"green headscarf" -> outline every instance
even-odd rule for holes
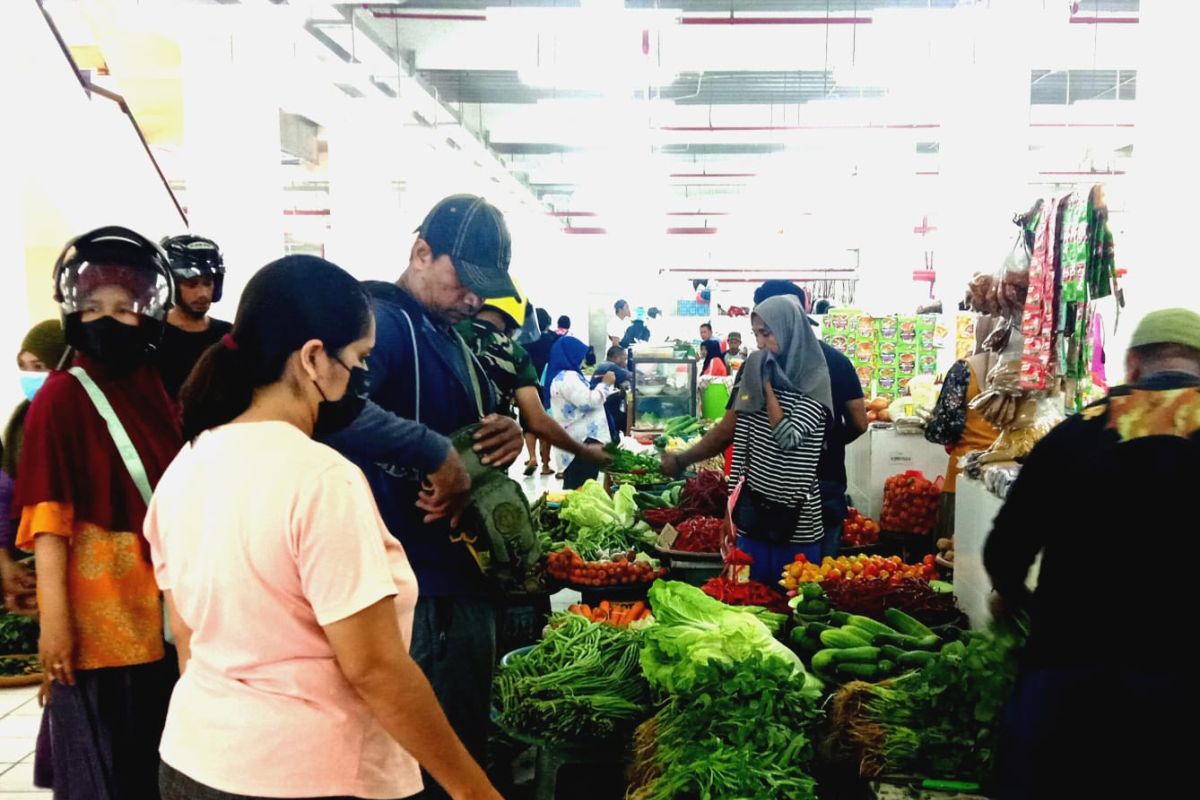
[[[64,332],[60,320],[46,320],[32,327],[23,340],[18,355],[27,352],[33,354],[44,364],[53,369],[57,368],[67,348]],[[0,453],[0,468],[15,480],[23,441],[24,423],[25,417],[30,405],[29,400],[24,400],[15,409],[3,432],[3,449]]]

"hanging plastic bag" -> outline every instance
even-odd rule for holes
[[[921,471],[910,470],[889,478],[885,481],[883,507],[879,523],[885,531],[918,535],[925,535],[932,532],[937,522],[938,509],[944,478],[940,476],[931,482]]]

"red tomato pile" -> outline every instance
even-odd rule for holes
[[[880,522],[883,529],[894,532],[918,534],[929,534],[936,524],[942,482],[931,482],[918,472],[909,472],[890,477],[885,481],[883,509]]]
[[[547,570],[552,577],[578,585],[587,586],[612,586],[621,584],[648,583],[665,575],[667,571],[648,562],[627,560],[620,558],[614,561],[586,562],[569,547],[560,551],[551,553],[547,558]]]
[[[861,547],[875,544],[879,541],[880,527],[878,523],[862,515],[857,509],[852,507],[849,512],[844,522],[842,544],[851,547]]]
[[[722,520],[708,516],[697,516],[680,523],[676,527],[679,534],[672,545],[672,549],[685,552],[704,553],[716,553],[720,551],[722,527]]]

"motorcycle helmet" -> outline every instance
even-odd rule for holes
[[[159,245],[129,229],[117,226],[108,226],[91,231],[67,242],[53,269],[54,298],[59,305],[68,344],[78,349],[83,339],[81,318],[96,290],[105,286],[116,286],[126,291],[131,301],[131,310],[141,318],[138,327],[148,353],[156,349],[161,341],[166,316],[173,304],[174,283],[167,255]]]
[[[219,302],[222,296],[225,268],[221,252],[217,244],[209,238],[192,235],[181,235],[162,239],[161,245],[168,256],[177,292],[179,285],[186,281],[208,276],[213,280],[213,303]],[[181,302],[176,294],[175,303]]]

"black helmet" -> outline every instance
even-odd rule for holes
[[[144,333],[148,351],[156,348],[161,340],[163,323],[173,303],[175,287],[167,255],[159,245],[129,229],[117,226],[108,226],[91,231],[69,241],[56,261],[53,272],[54,299],[59,303],[68,343],[77,346],[80,317],[93,290],[101,285],[115,285],[124,288],[131,296],[133,311],[142,317],[144,324],[140,326]]]
[[[181,235],[162,239],[161,244],[169,258],[171,269],[174,274],[176,289],[185,281],[207,276],[213,279],[213,303],[221,301],[225,268],[221,252],[217,244],[209,238],[192,235]],[[176,303],[180,299],[176,295]]]

